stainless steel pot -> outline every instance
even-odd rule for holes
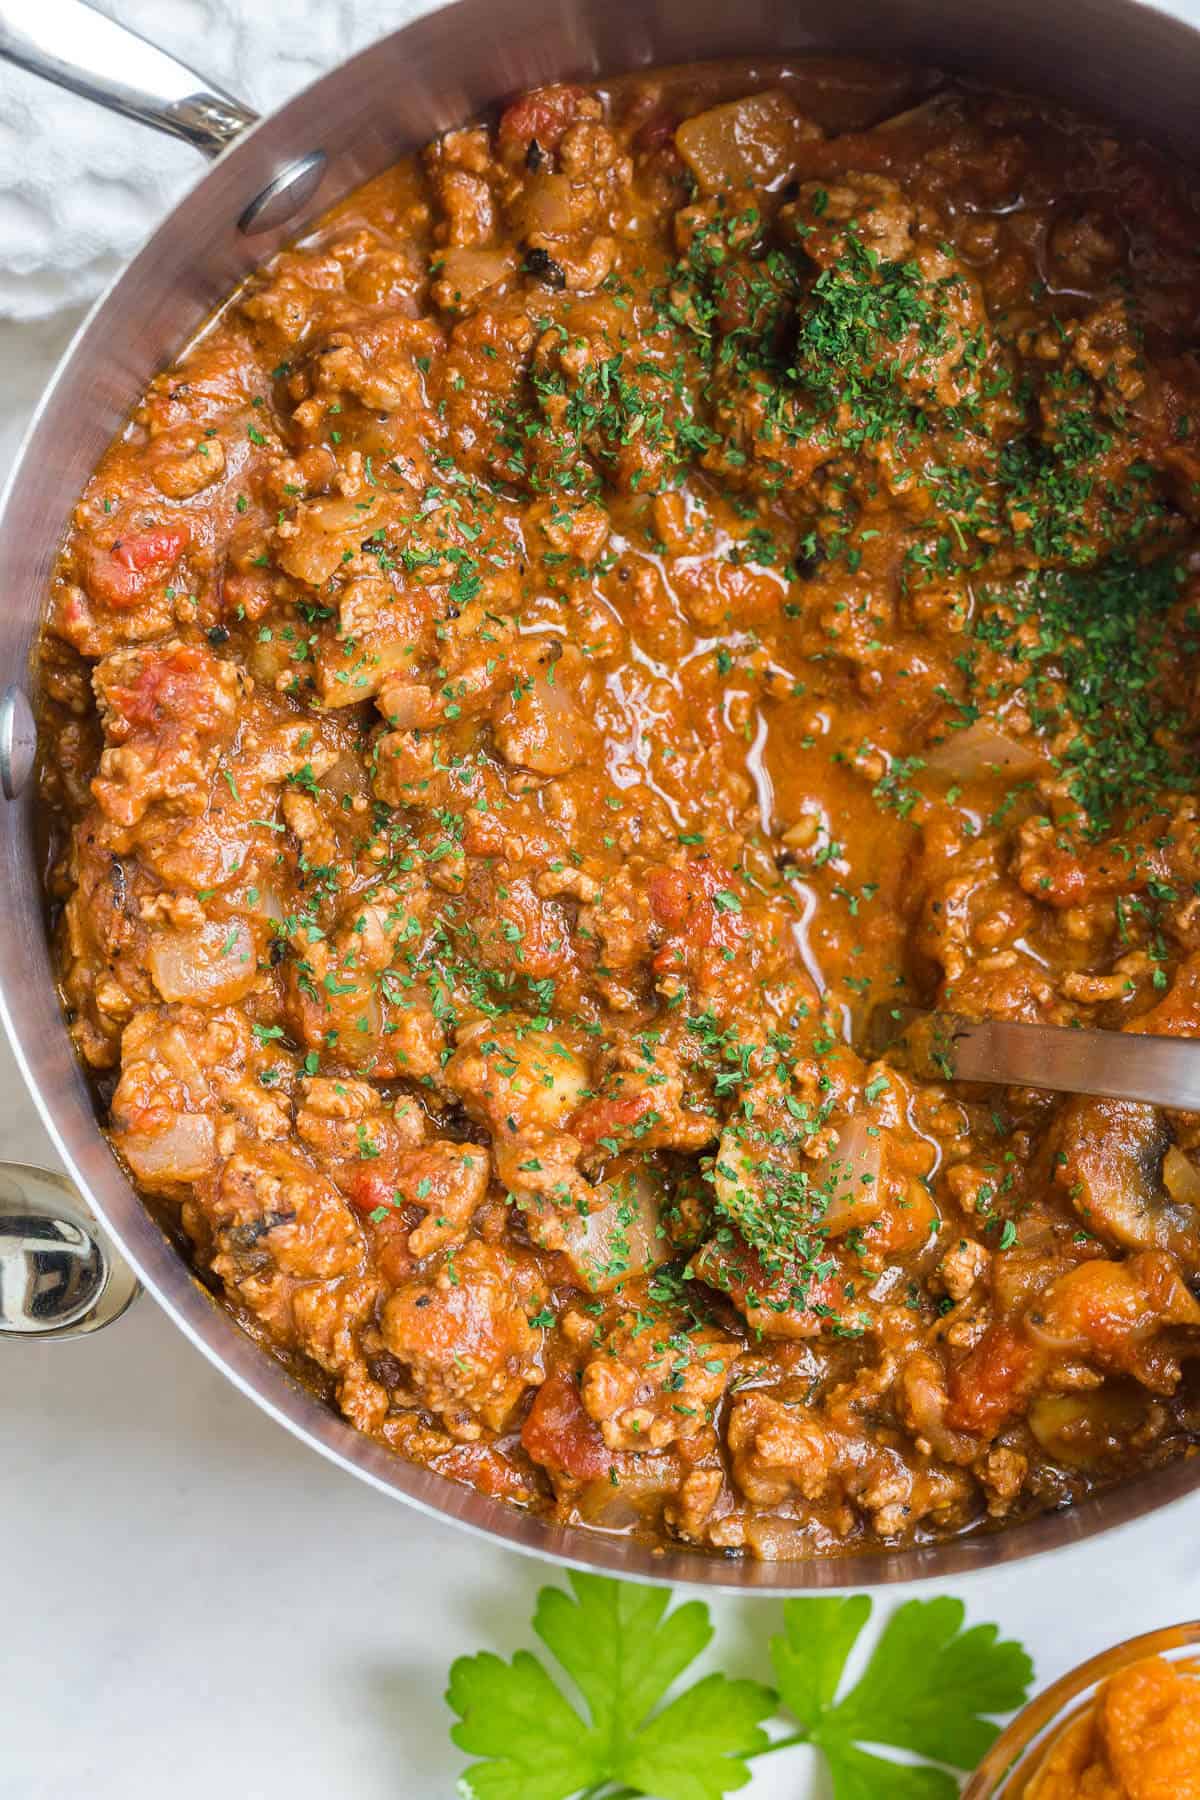
[[[358,1433],[283,1374],[211,1299],[146,1212],[109,1151],[58,1009],[32,843],[32,653],[53,560],[75,498],[134,398],[212,309],[260,261],[333,201],[423,141],[529,84],[714,56],[834,48],[896,54],[1064,95],[1131,123],[1190,157],[1200,150],[1200,30],[1134,0],[859,0],[852,9],[824,0],[464,0],[454,0],[336,69],[265,121],[164,54],[74,0],[0,0],[0,53],[109,106],[184,138],[218,158],[95,308],[68,351],[32,423],[0,509],[0,781],[6,798],[0,802],[0,1009],[27,1085],[72,1177],[141,1281],[194,1343],[265,1411],[344,1469],[426,1511],[522,1550],[631,1577],[771,1592],[949,1576],[1060,1548],[1179,1499],[1200,1483],[1199,1456],[1064,1511],[992,1536],[841,1560],[762,1565],[677,1551],[661,1556],[618,1537],[550,1526],[404,1462]],[[56,1335],[89,1328],[130,1297],[74,1237],[83,1215],[30,1190],[27,1171],[9,1171],[20,1190],[0,1184],[0,1295],[21,1315],[24,1294],[63,1293],[72,1308]],[[30,1222],[49,1210],[65,1227],[49,1237]],[[96,1285],[90,1301],[78,1285],[86,1273]]]

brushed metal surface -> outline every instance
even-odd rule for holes
[[[709,56],[831,49],[902,55],[1063,95],[1132,122],[1189,155],[1200,147],[1200,33],[1137,0],[863,0],[853,9],[816,0],[542,0],[455,0],[342,65],[243,136],[216,161],[95,308],[65,358],[32,425],[0,508],[0,564],[5,570],[6,604],[0,611],[0,685],[31,682],[30,657],[51,565],[73,502],[111,435],[142,387],[252,267],[282,241],[282,231],[247,240],[236,221],[280,169],[321,145],[330,162],[309,217],[414,146],[528,84],[566,76],[586,77]],[[837,1560],[763,1564],[708,1557],[682,1549],[659,1555],[623,1538],[548,1525],[408,1464],[361,1436],[286,1377],[216,1306],[154,1224],[109,1152],[59,1011],[46,940],[31,828],[36,797],[29,790],[0,809],[0,908],[7,924],[0,951],[0,1008],[30,1091],[68,1169],[142,1280],[190,1339],[265,1411],[347,1471],[408,1502],[522,1551],[640,1579],[772,1593],[943,1577],[994,1566],[1087,1538],[1187,1495],[1200,1483],[1200,1456],[1176,1464],[1078,1506],[992,1535]]]
[[[873,1034],[879,1049],[899,1054],[914,1071],[926,1077],[998,1085],[1020,1085],[1052,1091],[1125,1099],[1186,1111],[1200,1111],[1200,1040],[1145,1033],[1069,1027],[996,1019],[974,1021],[954,1012],[880,1008],[884,1027],[897,1020],[901,1028]]]
[[[83,0],[0,0],[0,55],[22,67],[103,106],[179,138],[208,155],[215,155],[257,118],[257,114],[220,88],[136,33],[94,9]]]
[[[21,1164],[2,1162],[0,1166],[0,1338],[66,1341],[102,1329],[123,1314],[138,1292],[137,1279],[113,1250],[100,1226],[81,1204],[70,1183],[59,1175]]]
[[[1149,1034],[1058,1027],[998,1020],[979,1023],[959,1022],[950,1056],[956,1078],[980,1082],[1025,1085],[1059,1091],[1127,1099],[1187,1111],[1200,1111],[1200,1041]]]

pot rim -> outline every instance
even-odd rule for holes
[[[997,1530],[901,1549],[767,1563],[681,1549],[661,1551],[599,1528],[555,1525],[418,1467],[356,1431],[239,1329],[196,1278],[124,1176],[99,1128],[89,1090],[65,1032],[46,947],[31,849],[34,796],[29,792],[0,809],[0,904],[11,923],[0,973],[0,1016],[28,1090],[68,1172],[142,1282],[179,1329],[249,1399],[308,1446],[377,1489],[478,1536],[552,1563],[650,1582],[730,1593],[782,1596],[810,1591],[960,1578],[1070,1547],[1185,1499],[1200,1482],[1200,1457],[1187,1457],[1062,1510]],[[32,548],[19,544],[20,509],[34,489],[29,466],[45,439],[65,422],[74,383],[84,377],[99,334],[119,325],[123,302],[156,277],[159,257],[180,255],[184,222],[237,219],[237,196],[256,193],[280,158],[312,147],[311,122],[334,92],[344,97],[387,64],[403,69],[446,54],[463,20],[491,18],[502,0],[448,0],[327,73],[245,133],[199,179],[93,305],[74,335],[34,412],[0,498],[0,567],[5,547],[14,549],[15,583],[38,598],[35,618],[0,620],[0,666],[11,681],[29,680],[29,656],[42,615],[45,575],[62,532]],[[603,37],[598,16],[622,9],[603,0],[577,0],[553,16],[567,21],[579,53],[490,88],[493,100],[521,85],[580,69],[601,73],[585,52]],[[311,219],[403,151],[374,125],[362,154],[329,155],[337,193],[325,182],[307,212]],[[1148,0],[1100,0],[1127,28],[1130,14],[1187,45],[1200,68],[1200,28]],[[247,273],[296,232],[282,229],[242,247],[233,242],[209,283],[222,305],[237,284],[229,269],[240,260]],[[673,53],[681,27],[662,25],[670,0],[656,0],[651,27],[669,48],[652,56],[645,30],[623,66],[654,66],[682,59]],[[472,115],[477,105],[452,119],[432,101],[405,124],[408,141]],[[747,0],[756,28],[788,29],[784,0]],[[534,11],[547,0],[503,0],[506,14]],[[80,464],[85,479],[95,458],[88,448]],[[840,46],[845,54],[864,49],[862,38]],[[705,57],[728,53],[706,39]],[[794,53],[822,47],[814,36]],[[744,25],[719,28],[738,39]],[[74,469],[64,479],[78,490]]]

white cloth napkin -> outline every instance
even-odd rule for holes
[[[200,171],[203,160],[196,151],[147,127],[127,121],[0,61],[0,317],[35,319],[92,299]],[[286,0],[150,0],[95,0],[97,6],[260,110],[269,111],[325,69],[435,4],[437,0]]]

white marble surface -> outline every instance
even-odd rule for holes
[[[485,1644],[507,1651],[524,1642],[534,1589],[553,1572],[424,1520],[336,1472],[256,1411],[143,1299],[117,1327],[86,1344],[0,1349],[0,1800],[54,1800],[79,1793],[93,1800],[210,1800],[215,1793],[237,1800],[449,1800],[462,1759],[450,1747],[441,1695],[450,1659]],[[1200,1613],[1200,1497],[1107,1540],[954,1585],[975,1619],[994,1618],[1031,1645],[1043,1681],[1123,1635]],[[22,422],[68,332],[64,321],[0,328],[0,466],[6,465]],[[11,1160],[54,1160],[5,1047],[0,1046],[0,1155]],[[770,1601],[717,1601],[722,1647],[751,1673],[778,1615]],[[749,1800],[808,1800],[820,1786],[800,1751],[759,1766]]]

